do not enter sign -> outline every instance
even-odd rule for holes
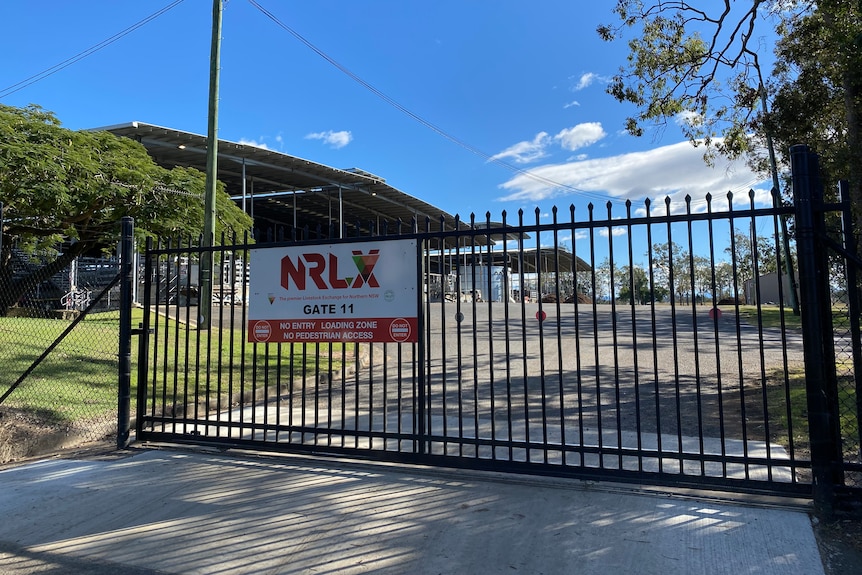
[[[403,318],[399,318],[392,321],[389,329],[392,340],[396,342],[401,342],[406,341],[410,338],[411,332],[411,327],[409,322]]]
[[[270,323],[262,320],[257,322],[254,326],[253,333],[254,339],[259,342],[265,342],[269,340],[272,331]]]

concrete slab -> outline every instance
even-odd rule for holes
[[[255,456],[170,450],[136,450],[128,457],[112,460],[45,460],[0,472],[0,573],[47,573],[274,573],[389,573],[434,574],[445,573],[616,574],[823,574],[823,569],[809,518],[801,511],[627,492],[578,482],[290,457]]]

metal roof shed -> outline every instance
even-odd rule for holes
[[[254,219],[259,232],[279,227],[310,228],[338,226],[341,221],[348,229],[358,224],[364,233],[387,224],[392,227],[399,219],[406,226],[416,217],[421,230],[426,230],[426,218],[430,219],[430,231],[440,231],[442,220],[444,229],[455,229],[455,217],[443,210],[388,185],[383,178],[359,169],[339,169],[268,149],[219,139],[217,179],[224,183],[227,191]],[[167,168],[178,166],[190,167],[205,171],[207,144],[205,136],[141,122],[131,122],[97,129],[139,141],[144,146],[157,164]]]

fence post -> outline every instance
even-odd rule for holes
[[[120,258],[120,301],[118,369],[119,370],[117,448],[122,449],[128,447],[130,439],[130,407],[131,385],[131,340],[132,332],[131,321],[132,299],[133,259],[134,252],[133,233],[133,219],[127,216],[122,218],[121,227]]]
[[[834,370],[834,351],[831,347],[833,340],[831,329],[831,299],[828,286],[828,260],[821,238],[817,236],[824,231],[822,212],[816,213],[815,208],[822,204],[822,187],[819,181],[819,164],[817,156],[804,144],[790,147],[793,192],[796,215],[797,248],[800,279],[800,296],[806,386],[814,504],[818,514],[824,517],[831,516],[834,504],[832,425],[827,389],[830,376],[829,369]]]
[[[152,291],[154,272],[152,259],[149,255],[153,247],[153,240],[150,236],[146,241],[144,259],[143,281],[144,285],[141,303],[143,304],[143,320],[139,334],[138,345],[138,382],[136,402],[136,426],[135,431],[137,439],[142,437],[144,416],[147,399],[147,378],[150,325],[153,296]]]

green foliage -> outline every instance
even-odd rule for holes
[[[606,90],[620,102],[633,104],[638,111],[626,121],[626,128],[633,135],[643,135],[645,125],[665,125],[669,120],[679,124],[694,145],[706,144],[706,160],[711,160],[716,151],[735,158],[749,149],[747,134],[759,100],[762,81],[754,31],[762,8],[772,3],[759,0],[737,3],[716,3],[707,8],[699,8],[684,2],[643,2],[639,0],[618,0],[614,9],[620,24],[598,26],[598,36],[608,41],[619,40],[629,29],[635,36],[628,42],[629,56]]]
[[[801,142],[808,145],[821,157],[821,165],[828,180],[849,179],[858,198],[859,179],[862,175],[862,155],[859,151],[862,140],[862,4],[836,1],[820,1],[817,10],[787,18],[779,28],[781,38],[776,48],[779,63],[773,76],[771,90],[775,95],[770,116],[764,120],[762,130],[770,130],[782,149]]]
[[[617,0],[614,10],[619,23],[598,27],[600,38],[613,42],[630,33],[628,58],[607,89],[618,101],[633,105],[637,111],[625,123],[630,134],[642,135],[646,126],[678,122],[694,145],[705,145],[705,159],[711,162],[717,153],[732,157],[746,156],[752,167],[766,175],[772,167],[764,144],[771,139],[780,164],[787,165],[789,147],[804,142],[820,155],[829,189],[837,179],[849,179],[851,200],[862,206],[862,88],[862,3],[843,0],[754,0],[705,3]],[[759,53],[766,37],[777,35],[774,69],[765,69]],[[862,209],[856,219],[862,225]]]
[[[202,231],[205,175],[199,171],[185,168],[165,169],[155,164],[141,144],[126,138],[119,138],[107,132],[83,132],[64,129],[54,115],[36,106],[21,109],[0,105],[0,198],[5,208],[4,245],[8,240],[33,249],[53,248],[61,241],[73,240],[84,245],[75,249],[81,252],[102,246],[113,246],[117,241],[120,219],[125,216],[133,216],[139,235],[198,234]],[[240,232],[251,228],[251,221],[219,188],[217,201],[221,227]]]
[[[164,169],[155,163],[140,143],[105,132],[74,131],[62,128],[56,116],[36,106],[17,108],[0,105],[0,200],[4,205],[0,269],[0,316],[23,295],[26,285],[36,285],[62,270],[78,255],[104,250],[112,252],[119,239],[120,220],[127,215],[134,218],[137,238],[181,234],[195,236],[202,232],[204,206],[205,176],[201,171],[185,168]],[[219,187],[216,200],[218,216],[216,238],[223,231],[241,233],[251,228],[252,220]],[[12,245],[27,252],[39,252],[46,263],[26,277],[13,278],[10,266]]]
[[[739,294],[744,292],[743,286],[746,281],[754,279],[755,275],[762,275],[778,271],[775,241],[769,237],[759,236],[752,238],[751,234],[735,228],[731,245],[724,250],[736,265],[736,287]]]
[[[652,246],[651,251],[646,254],[652,263],[652,273],[655,284],[666,288],[668,295],[672,294],[680,299],[691,292],[691,269],[689,252],[675,242],[669,243],[657,243]]]
[[[631,303],[646,304],[652,299],[652,296],[646,271],[639,267],[635,266],[626,266],[622,268],[620,282],[621,285],[618,296],[620,301]]]

